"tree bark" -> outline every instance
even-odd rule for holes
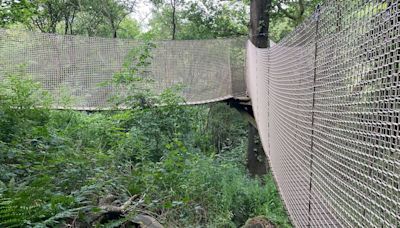
[[[262,48],[269,48],[269,37],[268,39],[269,31],[270,12],[271,6],[271,0],[251,0],[250,13],[250,39],[253,44],[257,47]]]
[[[261,48],[269,48],[269,14],[271,6],[271,0],[251,0],[250,14],[250,40],[256,47]],[[261,176],[267,174],[269,170],[267,157],[263,149],[257,129],[253,125],[249,123],[248,130],[248,140],[247,163],[247,168],[251,176]]]
[[[247,163],[246,165],[249,172],[252,177],[261,176],[262,176],[268,173],[269,169],[268,161],[265,152],[264,152],[258,131],[253,125],[249,123],[248,130],[248,144]]]

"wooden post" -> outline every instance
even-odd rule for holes
[[[269,48],[269,40],[268,36],[269,28],[269,14],[271,6],[271,0],[251,0],[250,13],[250,40],[256,47],[261,48]],[[269,170],[268,161],[265,153],[262,146],[258,131],[252,124],[249,124],[248,129],[248,140],[247,163],[247,168],[251,176],[261,176],[267,174]]]

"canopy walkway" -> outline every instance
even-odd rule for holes
[[[189,104],[207,103],[249,96],[264,148],[269,158],[281,194],[294,225],[300,227],[400,227],[400,77],[399,73],[400,55],[400,1],[356,1],[328,1],[318,9],[316,13],[282,41],[269,49],[259,49],[248,43],[246,48],[242,40],[173,41],[157,42],[152,54],[153,58],[146,70],[154,81],[155,91],[160,91],[178,83],[185,85],[182,94]],[[57,98],[64,87],[79,101],[75,108],[86,110],[106,108],[108,96],[114,91],[112,87],[99,87],[98,84],[111,79],[112,75],[120,69],[127,54],[141,43],[126,40],[79,37],[0,30],[0,75],[17,70],[16,65],[25,64],[28,72]]]

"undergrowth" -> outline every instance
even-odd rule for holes
[[[94,218],[96,213],[100,211],[99,201],[107,195],[115,195],[119,201],[124,202],[132,196],[136,197],[135,206],[130,213],[142,213],[149,214],[168,227],[237,227],[243,225],[248,218],[263,215],[273,222],[283,227],[290,226],[288,219],[271,176],[264,177],[266,185],[261,185],[260,181],[248,178],[242,162],[245,145],[240,128],[231,130],[234,136],[220,135],[215,139],[216,127],[209,115],[209,107],[204,106],[190,107],[178,105],[182,101],[173,90],[169,90],[147,102],[145,106],[134,103],[130,109],[124,111],[87,113],[70,110],[58,111],[49,109],[51,103],[48,94],[41,90],[40,86],[22,72],[7,76],[0,83],[0,227],[50,227],[79,222],[83,226],[107,226]],[[137,100],[141,102],[148,97],[144,92]],[[165,105],[156,107],[157,102]],[[128,96],[131,103],[133,98]]]

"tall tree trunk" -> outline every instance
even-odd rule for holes
[[[271,6],[271,0],[251,0],[250,14],[250,38],[251,42],[258,48],[269,48],[269,40],[268,36],[269,30],[269,14]],[[261,176],[266,174],[269,170],[267,157],[263,149],[257,129],[253,125],[249,123],[248,132],[248,142],[247,163],[247,167],[249,172],[251,176]]]
[[[176,38],[176,0],[171,0],[172,12],[172,40],[175,40]]]
[[[270,16],[269,14],[271,6],[271,0],[251,0],[250,13],[250,33],[251,41],[256,47],[261,48],[269,48],[269,37],[268,39],[269,31],[269,26]]]

